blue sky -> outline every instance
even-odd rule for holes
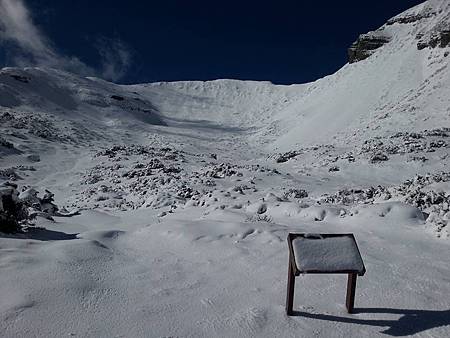
[[[185,80],[204,80],[220,78],[267,80],[276,83],[299,83],[311,81],[335,71],[347,62],[347,48],[361,33],[378,28],[389,18],[421,2],[417,0],[329,1],[194,1],[154,1],[76,0],[0,0],[0,66],[15,65],[23,66],[34,65],[62,68],[84,75],[92,75],[122,83]]]

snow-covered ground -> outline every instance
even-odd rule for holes
[[[449,337],[450,329],[449,203],[450,199],[450,93],[449,47],[417,48],[418,41],[431,41],[450,16],[449,1],[431,0],[394,18],[373,34],[389,37],[389,42],[373,52],[370,58],[343,66],[337,73],[309,84],[279,86],[266,82],[226,80],[120,85],[93,78],[83,78],[59,70],[36,68],[5,68],[0,71],[0,182],[15,182],[21,191],[31,187],[44,194],[46,188],[55,194],[55,202],[65,214],[78,210],[80,215],[47,219],[42,211],[24,234],[0,234],[0,331],[2,337],[113,337],[279,337],[406,336]],[[288,256],[286,239],[288,232],[333,233],[354,233],[368,272],[358,280],[354,315],[345,313],[346,275],[306,275],[298,277],[293,317],[287,317],[284,311]]]

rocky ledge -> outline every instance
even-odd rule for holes
[[[348,55],[349,63],[354,63],[365,59],[372,55],[374,51],[390,41],[389,37],[371,32],[366,34],[361,34],[355,42],[351,46],[348,50]]]
[[[432,35],[427,36],[423,36],[419,34],[416,38],[419,40],[417,44],[417,49],[421,50],[428,47],[431,48],[441,47],[442,48],[449,46],[450,46],[450,28],[445,29],[434,31]]]

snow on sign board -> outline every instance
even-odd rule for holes
[[[361,275],[366,271],[354,237],[350,234],[337,235],[315,234],[304,234],[296,237],[292,240],[292,244],[296,266],[300,273],[317,272],[327,272],[331,273],[335,272],[354,271]]]

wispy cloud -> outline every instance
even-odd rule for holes
[[[132,55],[133,53],[129,47],[124,42],[118,38],[110,39],[112,38],[101,38],[97,40],[96,48],[101,57],[101,67],[102,77],[116,81],[124,77],[131,66]]]
[[[0,0],[0,43],[8,47],[8,62],[13,65],[20,66],[30,66],[34,65],[62,69],[82,75],[100,76],[108,80],[117,81],[125,75],[131,64],[131,59],[132,53],[122,40],[117,38],[113,39],[101,38],[95,46],[101,58],[100,62],[101,68],[95,69],[86,64],[76,57],[72,56],[62,55],[57,49],[54,44],[45,34],[33,21],[32,15],[23,0]]]

